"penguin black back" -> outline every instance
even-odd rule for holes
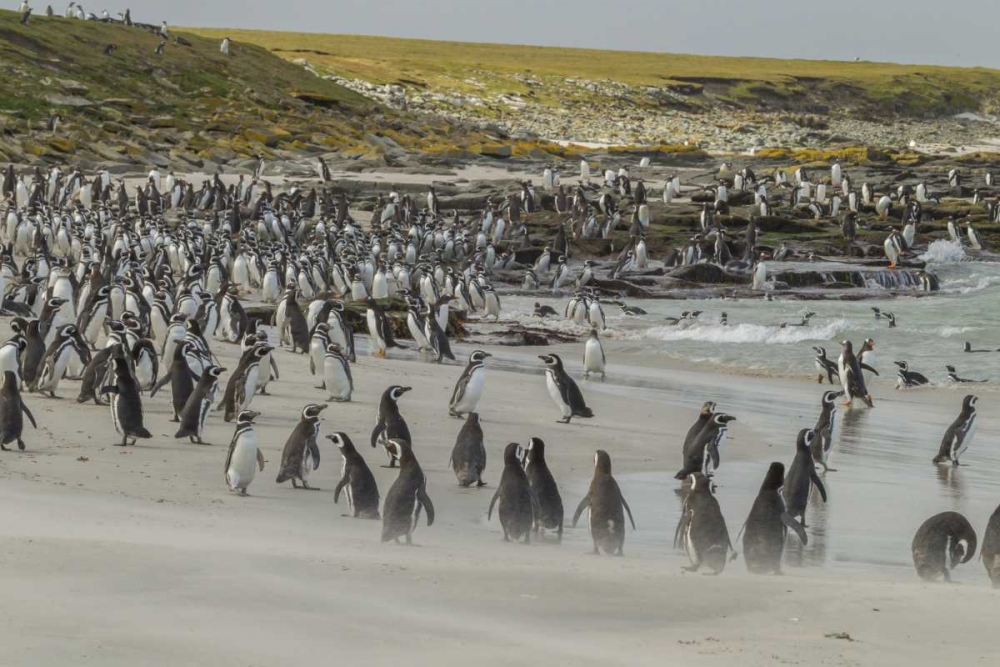
[[[950,571],[960,564],[968,562],[975,554],[977,546],[977,539],[975,531],[967,519],[961,514],[949,511],[938,514],[925,521],[916,532],[911,546],[914,565],[917,573],[923,580],[932,581],[942,576],[945,581],[950,581]]]
[[[675,547],[683,546],[692,564],[684,569],[688,571],[696,571],[705,564],[716,574],[720,574],[725,568],[730,550],[736,551],[732,546],[727,527],[718,502],[711,490],[711,483],[708,477],[701,473],[693,473],[691,477],[690,489],[682,507],[681,518],[675,533]]]
[[[27,415],[33,427],[37,429],[37,424],[31,412],[24,403],[19,390],[17,375],[11,371],[4,371],[3,376],[3,385],[0,389],[0,449],[7,451],[7,445],[15,441],[22,452],[25,448],[25,444],[22,438],[23,432],[23,416]]]
[[[800,520],[803,527],[805,527],[805,513],[812,486],[815,485],[819,491],[824,502],[827,502],[827,494],[822,481],[817,474],[811,448],[816,435],[812,429],[802,429],[797,436],[796,453],[785,479],[783,493],[789,515]]]
[[[493,509],[499,500],[498,514],[503,531],[504,541],[524,539],[525,544],[530,542],[531,530],[535,521],[535,509],[536,505],[529,482],[520,462],[520,446],[516,443],[509,443],[504,450],[504,467],[499,484],[489,506],[488,519],[492,516]]]
[[[543,529],[556,531],[558,538],[561,542],[564,520],[564,509],[562,499],[558,487],[548,466],[545,456],[545,443],[539,438],[532,437],[529,441],[523,455],[523,463],[527,477],[537,504],[535,531],[537,535]]]
[[[990,578],[994,588],[1000,588],[1000,505],[991,515],[984,534],[981,552],[981,558]]]
[[[629,508],[612,473],[610,456],[603,450],[598,450],[595,454],[595,463],[594,474],[588,493],[578,506],[573,518],[574,528],[585,509],[590,510],[590,526],[595,555],[602,550],[606,553],[622,556],[625,534],[624,513],[628,513],[634,531],[635,525]]]
[[[481,476],[485,469],[487,456],[484,441],[484,437],[478,414],[470,411],[458,435],[451,454],[450,463],[460,486],[467,487],[474,483],[480,487],[486,485]]]
[[[399,461],[400,473],[387,494],[383,507],[383,524],[381,538],[382,542],[394,540],[398,543],[400,538],[404,537],[407,544],[412,544],[412,534],[418,522],[422,510],[426,511],[428,527],[433,525],[435,514],[433,504],[426,491],[426,478],[407,441],[395,439],[388,441],[387,448],[391,450],[391,455]]]
[[[338,503],[341,492],[345,490],[351,517],[380,520],[379,505],[380,497],[375,478],[367,464],[346,433],[338,432],[326,436],[339,450],[343,459],[342,476],[334,491],[334,502]]]
[[[404,441],[412,448],[412,440],[408,426],[398,407],[398,399],[413,388],[394,385],[386,389],[383,393],[376,416],[376,422],[371,435],[371,445],[374,449],[381,441],[386,447],[390,462],[389,467],[395,467],[397,460],[394,455],[394,448],[388,447],[388,441],[395,439]]]
[[[781,491],[784,481],[785,468],[781,462],[772,462],[758,493],[746,522],[743,543],[743,555],[749,572],[755,574],[781,573],[781,564],[788,527],[793,526],[797,533],[802,528],[787,515],[785,504]],[[800,539],[806,543],[805,533],[801,532]]]

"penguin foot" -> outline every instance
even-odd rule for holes
[[[566,424],[569,424],[571,420],[571,418],[564,418],[566,419],[557,420],[556,424],[557,423]]]
[[[5,445],[1,444],[0,445],[0,451],[10,451]]]
[[[17,443],[18,443],[18,447],[20,451],[24,451],[26,447],[26,446],[22,439],[18,438]]]
[[[488,485],[487,484],[485,481],[481,480],[478,480],[476,485],[480,488]]]

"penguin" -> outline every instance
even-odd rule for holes
[[[1000,506],[998,506],[989,519],[983,538],[983,542],[981,550],[981,559],[991,580],[994,589],[1000,589]]]
[[[545,443],[539,438],[533,437],[528,440],[527,446],[522,452],[522,464],[536,502],[535,521],[535,529],[536,538],[540,538],[543,530],[554,530],[557,535],[557,541],[561,542],[563,533],[564,515],[563,502],[556,483],[545,459]]]
[[[817,488],[824,503],[828,501],[824,484],[817,474],[811,449],[816,436],[815,432],[809,429],[802,429],[797,436],[796,449],[796,454],[786,476],[783,489],[788,515],[798,521],[802,527],[806,528],[805,513],[813,485]]]
[[[285,318],[283,325],[279,332],[279,341],[290,341],[293,354],[297,350],[305,355],[309,350],[310,336],[307,321],[296,299],[292,296],[286,299]]]
[[[327,402],[350,402],[354,386],[350,365],[340,346],[336,342],[327,346],[324,358],[324,379],[325,387],[329,395]]]
[[[594,414],[591,409],[587,407],[582,394],[576,382],[565,372],[561,358],[556,354],[538,356],[546,364],[546,383],[549,394],[552,400],[561,411],[562,415],[560,422],[568,424],[575,415],[583,418],[593,418]]]
[[[701,473],[710,478],[718,468],[721,463],[720,451],[728,432],[728,424],[737,419],[730,415],[714,412],[714,404],[712,404],[712,412],[706,421],[704,427],[694,435],[689,434],[690,440],[686,440],[684,448],[684,460],[682,469],[675,474],[675,479],[688,481],[693,473]]]
[[[474,483],[478,488],[486,485],[482,478],[482,474],[485,470],[487,456],[484,444],[484,437],[480,422],[478,412],[469,412],[463,425],[456,439],[449,462],[461,487],[467,487]]]
[[[179,438],[188,437],[193,444],[209,444],[203,442],[202,437],[207,416],[217,396],[219,376],[227,369],[217,366],[210,366],[202,372],[202,374],[179,414],[180,426],[174,437]]]
[[[378,358],[385,358],[387,349],[395,347],[405,349],[405,347],[397,343],[394,338],[391,326],[383,310],[373,298],[369,297],[365,300],[367,307],[366,318],[369,334],[371,338],[374,356]]]
[[[329,406],[325,404],[308,404],[302,410],[300,420],[286,442],[283,450],[279,473],[275,482],[279,484],[291,479],[293,488],[299,488],[297,481],[301,483],[304,490],[319,490],[315,487],[310,487],[307,480],[310,473],[318,468],[320,463],[320,452],[317,441],[319,434],[319,414]]]
[[[260,415],[257,411],[246,410],[240,412],[236,419],[236,426],[234,435],[229,446],[225,466],[225,476],[229,489],[244,496],[248,495],[246,490],[254,478],[258,467],[260,471],[264,471],[265,463],[263,454],[258,445],[254,429],[253,420]]]
[[[444,330],[435,316],[433,307],[429,304],[424,319],[424,332],[432,351],[436,357],[436,362],[441,363],[442,359],[445,358],[455,361],[455,357],[450,348],[450,343]]]
[[[171,386],[172,402],[174,417],[171,421],[178,422],[182,411],[194,389],[195,383],[198,378],[191,369],[186,354],[192,345],[186,341],[182,341],[173,348],[173,356],[169,373],[160,378],[150,391],[150,398],[154,397],[159,390],[169,382]]]
[[[101,349],[92,355],[91,360],[84,369],[81,379],[81,385],[80,392],[77,398],[77,403],[84,403],[91,400],[97,405],[103,405],[100,395],[104,380],[107,375],[110,359],[118,350],[117,346]]]
[[[855,398],[861,398],[868,407],[873,407],[873,402],[866,386],[860,363],[854,355],[852,343],[847,340],[841,342],[842,352],[838,360],[838,374],[844,391],[845,405],[850,406]]]
[[[834,376],[838,376],[839,381],[837,364],[831,360],[827,358],[825,348],[814,346],[813,349],[816,352],[815,363],[818,373],[818,383],[822,384],[824,376],[826,376],[829,384],[834,385]]]
[[[748,570],[751,574],[781,574],[781,563],[785,541],[789,527],[799,535],[799,539],[805,544],[807,538],[800,524],[788,515],[781,489],[784,483],[784,465],[779,462],[772,462],[758,493],[744,527],[743,546],[743,554]]]
[[[69,324],[59,328],[43,358],[40,372],[31,386],[32,391],[48,392],[52,398],[57,398],[55,392],[60,381],[66,373],[71,359],[75,357],[83,363],[90,363],[90,351],[75,325]]]
[[[428,528],[433,525],[435,514],[433,504],[426,490],[426,478],[407,441],[396,439],[388,440],[387,447],[394,460],[398,460],[400,467],[399,475],[389,490],[383,505],[383,522],[381,538],[382,543],[394,540],[398,545],[400,537],[404,537],[407,545],[412,545],[412,534],[419,521],[421,510],[426,511]]]
[[[376,422],[371,435],[371,447],[375,449],[380,442],[385,446],[389,457],[389,468],[395,467],[397,459],[393,455],[393,449],[388,446],[390,440],[403,440],[412,448],[412,441],[407,423],[399,411],[398,400],[413,388],[394,385],[387,388],[383,393],[376,414]]]
[[[897,375],[896,389],[918,387],[925,386],[929,384],[928,378],[922,374],[909,370],[908,362],[902,361],[898,361],[894,364],[899,368]]]
[[[135,445],[137,438],[148,439],[153,437],[144,425],[144,413],[139,389],[123,349],[119,349],[117,354],[113,356],[111,361],[116,384],[103,387],[101,394],[111,394],[110,405],[112,419],[115,429],[122,437],[122,443],[113,443],[117,446]]]
[[[26,447],[23,438],[23,417],[26,415],[35,429],[37,429],[37,424],[33,415],[24,403],[20,393],[17,376],[14,372],[7,370],[3,372],[3,384],[0,388],[0,450],[8,451],[7,445],[16,441],[19,450],[24,451]]]
[[[837,434],[837,412],[836,399],[843,395],[843,391],[826,391],[821,400],[821,413],[813,430],[816,435],[811,446],[811,452],[815,463],[822,466],[824,472],[837,470],[828,467],[832,454],[832,447]]]
[[[342,432],[337,432],[326,436],[339,450],[343,460],[341,478],[334,490],[334,503],[339,503],[340,492],[345,492],[350,517],[377,520],[381,518],[379,511],[380,494],[373,474],[347,434]]]
[[[536,502],[531,490],[531,487],[520,461],[520,446],[516,443],[509,443],[504,449],[504,468],[496,491],[490,503],[488,511],[488,521],[492,518],[493,508],[499,503],[497,510],[503,533],[504,541],[517,541],[523,539],[525,544],[529,544],[536,514]]]
[[[951,582],[950,571],[958,565],[970,561],[975,554],[977,546],[977,538],[974,528],[964,516],[956,512],[949,511],[938,514],[926,520],[918,529],[913,539],[911,548],[914,565],[918,576],[925,581],[934,581],[940,576],[947,582]]]
[[[141,391],[151,391],[157,381],[159,363],[153,343],[149,338],[141,338],[132,347],[133,367]],[[89,361],[89,354],[85,361]]]
[[[720,506],[712,491],[709,479],[701,473],[693,473],[690,477],[690,491],[684,501],[681,512],[681,517],[675,532],[674,548],[684,548],[691,564],[682,568],[686,571],[696,572],[704,565],[712,570],[712,574],[717,575],[722,573],[729,558],[729,551],[735,553]]]
[[[984,383],[989,380],[976,380],[959,377],[954,366],[950,365],[946,365],[946,369],[948,372],[947,380],[955,384],[965,383]],[[969,350],[972,352],[977,352],[979,351]]]
[[[224,420],[228,423],[233,421],[240,412],[248,410],[256,390],[258,375],[261,371],[259,367],[262,359],[275,349],[265,344],[260,343],[244,352],[235,370],[228,380],[226,390],[222,401],[216,409],[225,409]]]
[[[585,346],[583,365],[585,373],[583,377],[589,377],[591,373],[600,373],[602,381],[605,377],[606,356],[596,328],[592,328],[590,334],[589,338]]]
[[[888,328],[896,328],[897,326],[896,318],[893,313],[886,311],[885,310],[882,314],[884,318],[888,321]]]
[[[968,394],[963,400],[962,410],[959,415],[946,431],[943,438],[937,456],[933,458],[933,463],[940,464],[951,462],[953,466],[960,466],[959,460],[961,456],[970,446],[976,431],[977,421],[976,405],[978,397]]]
[[[449,414],[454,417],[460,418],[465,415],[476,411],[484,390],[486,369],[485,360],[493,355],[480,350],[475,350],[470,354],[469,361],[455,385],[449,405]]]
[[[636,528],[631,511],[621,492],[619,485],[612,475],[612,466],[609,454],[603,450],[597,450],[594,459],[595,463],[594,474],[587,494],[581,501],[574,514],[572,525],[576,526],[580,517],[585,509],[589,509],[589,521],[595,556],[602,550],[609,555],[624,556],[623,549],[625,537],[624,513],[627,512],[634,531]]]

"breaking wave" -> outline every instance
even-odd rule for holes
[[[719,324],[703,325],[695,324],[689,327],[667,326],[654,327],[638,333],[639,338],[667,341],[692,341],[718,343],[758,343],[768,345],[785,345],[811,341],[828,341],[836,338],[837,334],[850,328],[850,323],[844,319],[837,319],[821,325],[800,327],[794,326],[781,327],[776,325],[738,324],[724,326]]]

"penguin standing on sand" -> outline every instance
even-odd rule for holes
[[[610,555],[623,556],[623,548],[625,536],[624,515],[626,511],[634,531],[635,525],[630,509],[622,494],[618,484],[612,475],[611,458],[605,450],[598,450],[595,454],[595,465],[594,474],[587,494],[581,501],[574,515],[572,526],[576,526],[580,517],[585,509],[589,509],[589,522],[594,548],[593,554],[599,554],[601,550]]]
[[[90,351],[75,325],[64,325],[58,329],[42,360],[41,370],[37,375],[32,386],[33,391],[47,392],[52,398],[56,398],[56,390],[60,381],[66,373],[71,359],[76,358],[85,364],[90,362]]]
[[[583,377],[589,377],[591,373],[599,373],[603,381],[605,377],[606,356],[596,328],[592,328],[588,340],[585,345],[584,357],[583,364],[585,373]]]
[[[575,415],[583,418],[592,418],[594,415],[591,409],[587,407],[582,394],[576,382],[565,372],[561,358],[556,354],[538,356],[546,364],[546,383],[549,394],[552,400],[560,410],[562,415],[560,422],[568,424]]]
[[[873,402],[866,386],[860,363],[854,354],[851,341],[845,340],[841,342],[842,352],[838,360],[838,374],[846,397],[845,405],[850,406],[855,398],[860,398],[869,407],[873,407]]]
[[[675,479],[688,480],[693,473],[702,473],[707,477],[711,477],[721,464],[721,456],[720,451],[728,433],[728,424],[737,419],[733,416],[720,413],[713,413],[707,421],[704,427],[685,444],[683,468],[675,474]]]
[[[16,441],[19,450],[25,450],[25,444],[22,438],[23,432],[23,416],[27,415],[33,427],[37,429],[37,424],[31,412],[24,403],[20,393],[16,374],[9,370],[3,372],[3,385],[0,389],[0,449],[8,451],[7,445]]]
[[[486,486],[481,476],[485,469],[487,456],[484,441],[484,437],[478,414],[470,411],[458,435],[449,462],[461,487],[467,487],[474,483],[479,487]]]
[[[843,391],[826,391],[821,400],[821,413],[813,430],[816,435],[810,447],[813,459],[815,463],[822,466],[824,472],[836,470],[829,467],[832,451],[833,443],[836,437],[838,425],[836,399],[843,395]]]
[[[950,571],[960,564],[968,562],[975,554],[977,546],[977,537],[974,529],[968,520],[960,513],[948,511],[931,517],[920,526],[913,539],[911,548],[914,565],[918,576],[926,581],[934,581],[940,576],[947,582],[951,582]]]
[[[387,349],[395,347],[404,348],[395,341],[390,323],[383,310],[373,298],[369,297],[366,300],[366,319],[369,333],[371,338],[374,356],[378,358],[385,358]]]
[[[334,502],[338,504],[341,491],[345,492],[350,516],[356,518],[380,520],[379,506],[380,494],[373,474],[347,434],[342,432],[338,432],[326,436],[340,451],[343,461],[341,478],[334,491]]]
[[[445,358],[455,361],[455,357],[451,350],[449,341],[445,331],[435,315],[434,308],[428,304],[424,320],[424,332],[436,362],[441,363],[442,359]]]
[[[520,446],[516,443],[509,443],[504,450],[504,468],[499,484],[490,504],[488,512],[488,521],[492,516],[493,509],[499,500],[498,515],[502,528],[504,541],[517,541],[523,538],[526,545],[530,543],[531,532],[535,522],[536,504],[529,482],[520,462]]]
[[[412,390],[412,388],[392,385],[383,392],[376,414],[375,425],[371,434],[371,445],[373,449],[381,442],[386,448],[389,458],[389,468],[395,467],[397,460],[394,455],[395,449],[388,446],[390,440],[403,440],[412,448],[412,441],[408,425],[399,410],[398,401],[404,394]]]
[[[231,490],[245,496],[247,488],[254,478],[258,467],[260,471],[264,471],[265,461],[256,439],[253,421],[260,413],[248,410],[239,412],[236,421],[236,428],[228,450],[225,466],[225,476],[227,483]]]
[[[174,417],[171,421],[179,422],[181,413],[186,405],[188,399],[194,390],[195,382],[198,378],[191,370],[187,358],[187,354],[190,343],[181,340],[173,349],[173,358],[169,373],[164,375],[153,387],[150,393],[150,398],[154,397],[158,390],[169,382],[171,386],[172,402]]]
[[[282,454],[281,467],[275,482],[279,484],[291,479],[293,488],[299,488],[297,481],[301,483],[304,490],[319,490],[314,487],[310,487],[307,480],[310,473],[318,468],[320,463],[320,454],[318,443],[320,413],[328,407],[326,404],[310,404],[303,407],[300,420],[286,442]]]
[[[324,380],[326,389],[329,394],[328,402],[350,402],[354,388],[352,375],[349,362],[338,344],[333,343],[327,346],[324,358]]]
[[[703,565],[710,568],[713,574],[718,575],[724,570],[731,550],[735,553],[720,506],[711,489],[711,485],[707,477],[700,473],[695,473],[690,476],[690,491],[686,498],[682,507],[681,518],[675,531],[674,548],[682,547],[688,555],[690,566],[683,567],[684,571],[697,572]]]
[[[137,438],[148,439],[153,437],[144,425],[144,413],[139,388],[133,375],[128,361],[124,355],[124,351],[119,349],[118,354],[111,358],[116,384],[103,387],[102,394],[111,394],[110,405],[112,419],[115,429],[122,437],[122,442],[114,445],[121,446],[135,445]]]
[[[993,585],[993,589],[1000,589],[1000,505],[991,515],[984,534],[981,552],[981,558]]]
[[[428,528],[433,525],[435,514],[433,504],[426,491],[426,478],[408,442],[398,439],[388,440],[387,447],[394,459],[399,461],[400,473],[387,494],[383,507],[383,524],[381,538],[383,543],[393,539],[398,545],[400,537],[404,537],[407,545],[412,545],[412,534],[416,527],[422,510],[426,511]]]
[[[801,541],[805,543],[807,539],[800,524],[788,516],[781,490],[784,483],[784,465],[779,462],[772,462],[758,493],[744,527],[743,548],[743,555],[749,572],[753,574],[781,574],[781,562],[788,529],[791,528],[798,533]]]
[[[460,417],[476,411],[482,396],[485,385],[485,360],[493,355],[480,350],[475,350],[470,355],[468,364],[456,384],[450,401],[449,414],[455,417]]]
[[[238,413],[249,409],[251,403],[257,387],[258,374],[262,371],[260,367],[261,360],[275,349],[265,344],[258,344],[244,352],[237,367],[229,379],[223,399],[219,407],[225,410],[224,419],[227,423],[233,421]]]
[[[813,350],[816,352],[815,363],[818,373],[818,383],[822,384],[824,376],[826,376],[829,384],[833,385],[835,376],[838,376],[839,371],[836,363],[828,358],[824,347],[813,347]]]
[[[545,459],[545,443],[539,438],[533,437],[528,440],[527,446],[522,452],[522,464],[536,502],[535,525],[536,538],[540,538],[542,530],[552,530],[557,532],[557,540],[561,543],[564,520],[564,511],[562,499],[557,485]]]
[[[963,406],[960,414],[947,430],[942,440],[938,455],[934,457],[933,462],[939,464],[951,462],[952,466],[960,466],[959,459],[971,444],[976,429],[977,421],[976,405],[978,397],[968,394],[963,400]]]
[[[809,429],[803,429],[798,434],[796,446],[796,454],[792,464],[788,470],[783,489],[788,515],[798,521],[802,527],[806,528],[805,513],[813,485],[818,489],[824,503],[827,502],[827,493],[822,481],[817,474],[811,449],[816,436],[815,432]],[[803,538],[804,532],[795,531]]]
[[[200,378],[179,415],[180,426],[174,437],[179,438],[188,437],[193,444],[208,444],[203,442],[202,437],[208,414],[216,400],[219,377],[227,369],[217,366],[211,366],[204,370]]]

